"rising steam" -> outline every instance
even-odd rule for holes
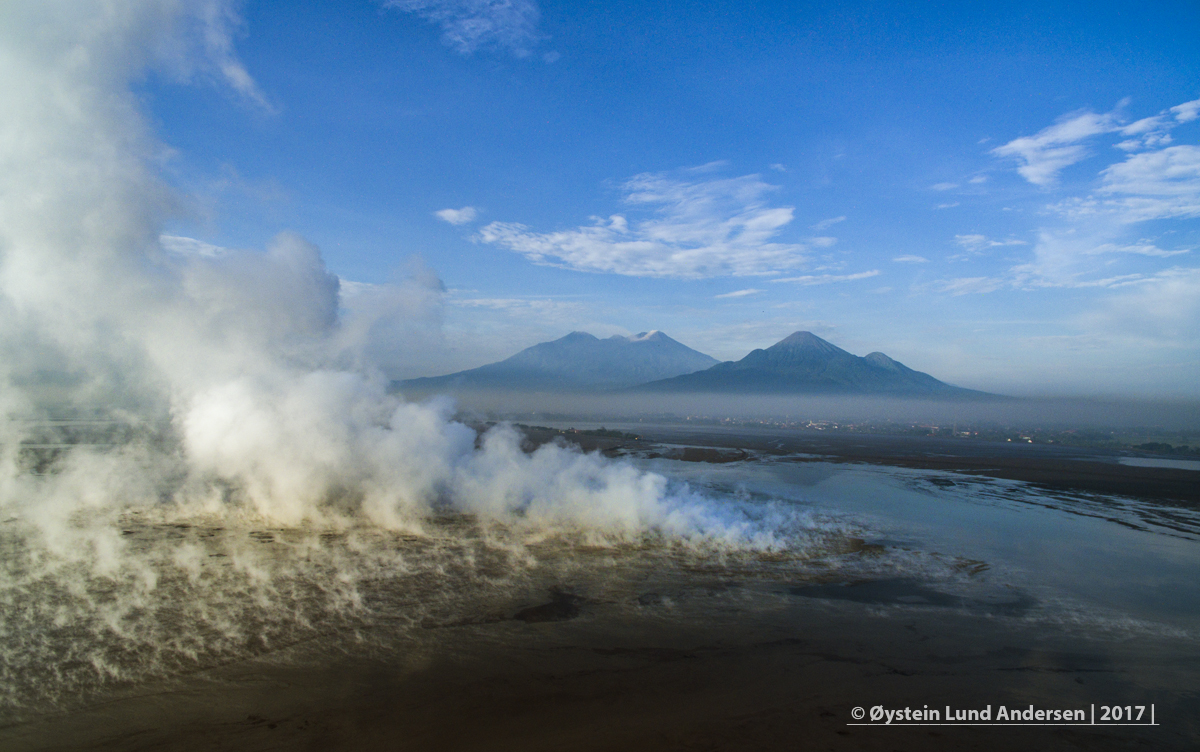
[[[367,609],[366,582],[389,576],[394,599],[408,577],[496,559],[489,582],[529,560],[521,547],[535,535],[583,536],[590,540],[761,550],[796,546],[799,521],[774,508],[716,504],[665,477],[551,444],[527,454],[513,428],[499,426],[482,435],[455,420],[449,402],[412,403],[388,392],[379,359],[401,357],[378,336],[438,305],[440,282],[418,273],[413,283],[381,288],[355,318],[339,312],[339,280],[328,272],[315,245],[286,232],[259,251],[179,253],[178,242],[164,249],[161,229],[182,205],[157,175],[165,150],[149,130],[129,85],[152,70],[179,78],[220,80],[251,106],[266,101],[233,55],[229,35],[237,17],[226,2],[49,0],[0,6],[0,414],[4,414],[0,453],[0,683],[7,703],[99,680],[130,678],[211,656],[237,654],[352,620]],[[430,545],[410,551],[399,534],[424,536]]]
[[[680,511],[688,502],[668,496],[663,479],[550,446],[528,457],[511,429],[493,431],[477,450],[475,431],[452,421],[447,403],[412,404],[389,394],[374,362],[371,326],[339,318],[339,280],[327,271],[317,248],[295,234],[282,233],[263,251],[181,254],[163,249],[160,228],[178,204],[153,169],[162,149],[147,128],[128,84],[153,67],[184,75],[207,70],[227,74],[238,92],[255,91],[224,40],[232,13],[224,4],[146,0],[82,8],[75,3],[11,4],[3,28],[4,166],[0,205],[0,304],[3,308],[3,407],[10,417],[113,413],[139,428],[140,442],[104,452],[78,447],[36,479],[20,466],[21,422],[8,421],[3,504],[18,517],[67,520],[75,510],[167,502],[212,510],[230,503],[279,524],[346,525],[361,519],[391,529],[416,530],[435,505],[491,516],[523,515],[635,531],[659,527],[682,533],[701,521]],[[393,285],[392,298],[418,293]]]

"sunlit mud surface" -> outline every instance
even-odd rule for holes
[[[11,718],[89,700],[109,687],[129,685],[150,677],[182,674],[332,637],[346,649],[364,649],[407,639],[415,630],[506,621],[552,621],[572,617],[589,603],[627,609],[666,608],[701,593],[734,588],[785,592],[805,584],[913,578],[938,582],[943,589],[985,589],[979,577],[986,563],[865,542],[861,527],[826,516],[789,507],[790,530],[781,531],[780,544],[759,551],[648,534],[633,542],[585,530],[550,530],[483,523],[466,515],[444,515],[430,520],[423,534],[401,534],[367,527],[341,530],[259,527],[244,519],[180,519],[165,511],[130,511],[118,518],[116,530],[96,530],[95,536],[112,535],[111,563],[62,558],[34,543],[38,536],[14,518],[2,527],[3,587],[0,592],[4,716]],[[958,599],[937,605],[972,606],[968,596],[945,596]],[[1003,594],[990,597],[999,604],[1013,599]],[[754,503],[744,495],[729,503]]]
[[[104,746],[141,748],[123,736],[128,725],[157,727],[161,746],[176,747],[175,722],[147,721],[149,708],[168,703],[195,733],[207,733],[200,708],[239,721],[238,735],[288,729],[300,740],[319,724],[335,746],[390,742],[390,734],[438,735],[397,710],[378,710],[379,737],[359,736],[313,708],[370,705],[385,697],[451,697],[477,682],[474,710],[484,719],[514,711],[504,698],[576,685],[574,697],[592,698],[599,685],[627,692],[703,692],[699,707],[742,685],[739,702],[773,705],[747,688],[760,681],[789,693],[814,670],[820,675],[820,722],[837,734],[850,703],[947,701],[943,695],[1036,698],[1051,702],[1152,702],[1176,722],[1170,744],[1193,738],[1194,729],[1179,719],[1198,703],[1190,682],[1200,674],[1195,636],[1197,541],[1185,512],[1156,517],[1119,499],[1059,498],[1025,486],[918,471],[779,461],[712,464],[641,460],[647,470],[666,473],[775,533],[768,544],[748,545],[659,534],[613,535],[582,527],[487,521],[465,514],[439,513],[416,534],[365,527],[270,527],[248,515],[184,516],[172,507],[128,510],[106,522],[76,519],[88,556],[57,554],[20,518],[0,522],[0,718],[12,748],[41,749],[107,728]],[[763,746],[782,745],[800,722],[777,707],[768,725],[780,734]],[[248,748],[271,747],[283,736],[238,737]]]
[[[133,511],[121,517],[114,546],[120,553],[107,568],[90,561],[64,560],[30,542],[37,536],[13,519],[4,524],[0,540],[3,583],[0,593],[3,697],[6,716],[87,699],[106,686],[179,673],[263,654],[332,634],[349,644],[396,640],[415,629],[511,619],[514,599],[544,582],[566,582],[579,589],[562,601],[640,602],[648,597],[645,584],[666,573],[697,577],[697,585],[713,577],[757,581],[830,577],[834,572],[863,573],[880,568],[879,551],[829,523],[795,531],[784,546],[755,552],[648,536],[635,543],[608,540],[597,533],[518,530],[457,515],[435,518],[422,535],[405,535],[371,528],[340,530],[260,527],[237,520],[171,519],[169,515]]]

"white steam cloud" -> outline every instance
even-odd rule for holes
[[[391,529],[416,529],[435,503],[449,502],[463,511],[580,520],[629,532],[664,526],[685,534],[682,515],[660,479],[551,446],[527,456],[510,430],[493,430],[476,450],[474,430],[450,420],[448,404],[412,404],[390,394],[372,351],[382,321],[437,307],[443,288],[429,269],[417,270],[414,284],[379,286],[355,297],[355,316],[339,316],[339,279],[326,270],[318,249],[297,234],[281,233],[263,252],[201,249],[187,239],[161,235],[161,220],[173,207],[173,196],[147,165],[158,147],[126,85],[155,59],[141,51],[188,47],[185,4],[150,0],[115,4],[121,12],[55,2],[4,25],[3,100],[10,103],[5,120],[0,246],[4,406],[9,415],[46,416],[57,410],[121,410],[138,425],[166,425],[159,464],[172,466],[161,478],[110,471],[108,491],[89,490],[89,504],[151,496],[187,505],[216,494],[265,517],[286,524],[343,522],[355,514]],[[74,478],[61,469],[0,499],[21,514],[49,498],[68,499]],[[212,43],[209,23],[200,49],[219,70],[240,69],[228,45]],[[7,436],[9,473],[21,474],[14,454],[21,437]],[[228,7],[209,4],[203,18],[230,18]],[[105,454],[91,453],[88,473],[108,461]],[[230,85],[243,92],[249,84],[235,76]]]
[[[389,531],[431,535],[439,514],[463,516],[504,529],[664,540],[725,547],[786,548],[778,521],[713,503],[663,477],[553,444],[526,453],[515,430],[502,426],[483,433],[453,420],[449,402],[411,403],[387,391],[386,359],[405,357],[405,345],[434,343],[444,289],[431,270],[416,262],[406,282],[360,288],[340,306],[339,279],[326,269],[318,249],[297,234],[281,233],[262,252],[229,250],[161,233],[177,202],[151,166],[160,149],[128,85],[152,66],[186,76],[209,70],[241,96],[265,102],[234,54],[228,32],[237,20],[229,3],[125,0],[96,4],[50,0],[0,6],[0,364],[0,605],[5,615],[0,631],[0,704],[21,694],[12,687],[64,680],[68,664],[93,677],[125,676],[130,655],[169,668],[164,652],[192,658],[244,643],[249,623],[265,642],[315,622],[298,604],[297,588],[344,614],[357,608],[355,578],[382,566],[394,574],[414,567],[378,551],[349,567],[332,551],[312,536]],[[229,533],[267,526],[288,532],[295,572],[280,574]],[[116,635],[119,655],[83,649],[60,631]],[[176,594],[173,607],[152,595],[165,588]],[[213,637],[175,627],[203,623]],[[170,528],[180,541],[142,534]],[[212,556],[228,557],[228,567],[212,570]]]

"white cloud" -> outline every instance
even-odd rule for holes
[[[161,54],[170,59],[171,64],[186,77],[190,77],[193,67],[210,77],[217,78],[247,100],[269,111],[274,109],[262,93],[239,59],[234,49],[233,40],[244,24],[234,8],[234,4],[223,0],[201,0],[183,5],[193,17],[199,29],[198,40],[204,51],[199,54],[185,54],[181,56],[169,46],[164,46]]]
[[[949,182],[940,182],[942,183],[937,183],[930,186],[932,190],[940,191],[944,191],[954,189],[959,187],[958,184]]]
[[[1191,253],[1180,239],[1166,245],[1160,238],[1170,236],[1172,229],[1153,227],[1163,235],[1148,238],[1146,229],[1133,234],[1133,225],[1151,220],[1193,220],[1200,217],[1200,145],[1171,145],[1170,131],[1180,123],[1200,117],[1200,99],[1124,124],[1116,114],[1072,113],[1031,137],[1017,139],[991,151],[994,155],[1016,158],[1019,172],[1034,185],[1052,186],[1062,168],[1089,156],[1082,142],[1102,134],[1114,134],[1116,146],[1126,152],[1097,173],[1098,181],[1091,193],[1065,197],[1045,207],[1045,213],[1061,221],[1039,228],[1029,256],[1004,271],[994,271],[988,276],[940,280],[923,285],[922,289],[956,294],[985,293],[1000,289],[1090,289],[1107,298],[1120,289],[1150,287],[1159,283],[1161,260]],[[955,235],[954,242],[967,252],[959,258],[981,255],[998,246],[1027,244],[1020,240],[993,240],[982,234]]]
[[[645,173],[629,179],[622,187],[625,193],[624,203],[633,209],[652,212],[649,218],[631,221],[619,213],[604,219],[594,217],[592,225],[541,234],[520,223],[493,222],[482,228],[476,238],[482,242],[496,244],[522,255],[534,263],[585,271],[648,277],[697,278],[719,276],[767,275],[799,266],[806,261],[804,244],[775,242],[775,238],[793,219],[794,207],[767,205],[766,196],[777,188],[752,175],[728,179],[693,179],[693,175],[710,173],[721,166],[708,165],[686,171],[687,179],[670,177],[662,173]]]
[[[1180,123],[1189,122],[1200,118],[1200,99],[1196,99],[1170,108],[1169,112],[1174,113],[1176,121]]]
[[[987,182],[988,178],[986,175],[978,175],[971,178],[968,182],[971,184],[981,184]]]
[[[744,297],[761,293],[764,290],[751,288],[734,291],[714,296],[715,299],[724,299]]]
[[[1079,142],[1091,136],[1116,130],[1116,120],[1112,114],[1099,114],[1086,111],[1068,114],[1052,125],[1032,136],[1018,138],[991,150],[992,155],[1014,158],[1020,163],[1017,172],[1031,183],[1043,187],[1055,184],[1061,170],[1086,158],[1090,154]]]
[[[844,215],[823,220],[811,226],[809,228],[819,232],[823,231],[836,224],[845,221],[847,217]]]
[[[934,207],[937,210],[941,210],[956,207],[960,205],[960,202],[952,202],[948,203],[939,204]]]
[[[159,238],[161,246],[170,253],[182,256],[197,256],[213,258],[226,254],[228,249],[201,241],[193,238],[167,235],[163,234]]]
[[[461,54],[470,54],[481,48],[506,48],[518,57],[526,57],[541,38],[537,31],[540,13],[537,3],[532,0],[385,0],[382,6],[417,15],[441,26],[443,42]]]
[[[995,277],[972,277],[936,281],[927,286],[938,291],[952,294],[956,296],[970,294],[989,293],[1007,286],[1006,280]]]
[[[443,221],[456,226],[465,224],[473,221],[477,215],[477,211],[474,207],[466,206],[459,209],[454,209],[448,208],[434,212],[434,216]]]
[[[770,169],[781,173],[785,173],[789,171],[788,170],[785,165],[778,163],[774,163],[769,165]]]
[[[878,269],[869,271],[846,275],[831,275],[827,274],[817,275],[808,275],[770,280],[776,283],[794,283],[803,286],[810,286],[851,281],[873,277],[881,274]]]
[[[1200,118],[1200,100],[1193,100],[1162,111],[1158,114],[1123,125],[1114,113],[1100,114],[1085,111],[1065,115],[1055,124],[1030,137],[1018,138],[991,151],[992,155],[1015,158],[1019,163],[1018,172],[1031,183],[1045,187],[1055,184],[1061,170],[1090,156],[1090,152],[1080,143],[1090,137],[1105,133],[1117,133],[1128,138],[1115,144],[1116,148],[1130,152],[1148,149],[1161,149],[1172,142],[1170,130],[1180,124]]]
[[[981,253],[988,249],[995,247],[1022,245],[1027,245],[1026,241],[1011,239],[1002,241],[992,240],[981,234],[962,234],[954,236],[955,243],[966,250],[975,253]]]
[[[1126,221],[1140,221],[1150,219],[1200,217],[1200,146],[1181,145],[1150,152],[1131,155],[1124,161],[1113,165],[1102,171],[1103,184],[1098,192],[1105,194],[1124,194],[1125,198],[1118,199],[1115,206],[1126,216]]]
[[[1119,275],[1106,272],[1107,276],[1098,278],[1092,275],[1112,268],[1117,259],[1110,259],[1099,265],[1091,259],[1098,256],[1117,255],[1164,258],[1190,252],[1186,250],[1163,250],[1147,239],[1131,244],[1113,243],[1111,238],[1120,232],[1120,226],[1095,222],[1088,233],[1075,228],[1054,231],[1041,230],[1031,261],[1013,267],[1010,271],[1012,283],[1015,287],[1027,289],[1042,288],[1115,288],[1144,283],[1155,276],[1153,271],[1135,268]],[[1123,261],[1126,268],[1135,261]]]
[[[453,306],[469,308],[482,308],[503,311],[520,311],[545,313],[556,312],[578,312],[584,310],[584,306],[574,301],[564,301],[546,298],[472,298],[468,299],[452,299],[447,302]]]
[[[1145,134],[1160,129],[1164,123],[1164,115],[1150,116],[1152,117],[1143,118],[1119,129],[1119,131],[1122,135],[1133,136]]]
[[[1085,253],[1089,255],[1094,255],[1112,253],[1124,253],[1156,257],[1167,257],[1189,253],[1189,249],[1175,250],[1164,250],[1151,243],[1144,242],[1139,244],[1125,245],[1119,245],[1111,243],[1102,244]]]
[[[1079,280],[1066,284],[1056,285],[1061,287],[1084,288],[1094,287],[1099,288],[1119,288],[1145,284],[1149,281],[1143,274],[1124,274],[1100,279],[1088,280]]]
[[[928,263],[929,260],[923,257],[916,255],[905,255],[893,258],[893,262],[902,263]]]
[[[1135,337],[1154,344],[1177,347],[1194,347],[1200,344],[1200,269],[1174,268],[1160,272],[1125,291],[1103,301],[1099,308],[1085,315],[1082,321],[1090,330]]]

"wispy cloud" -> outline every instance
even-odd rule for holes
[[[470,54],[481,48],[506,49],[518,57],[527,57],[542,37],[537,32],[540,13],[537,3],[532,0],[384,0],[383,6],[414,14],[440,26],[443,42],[461,54]]]
[[[1189,253],[1191,249],[1171,250],[1164,250],[1149,242],[1137,243],[1139,244],[1121,245],[1110,243],[1105,243],[1085,252],[1089,255],[1093,255],[1113,253],[1123,253],[1155,257],[1169,257]]]
[[[1019,165],[1017,172],[1031,183],[1042,187],[1054,185],[1061,170],[1086,158],[1090,153],[1080,142],[1092,136],[1117,130],[1117,123],[1113,114],[1100,114],[1084,111],[1065,115],[1057,122],[1032,136],[1018,138],[991,150],[992,155],[1017,159]]]
[[[1115,203],[1129,222],[1153,219],[1200,217],[1200,146],[1181,145],[1129,156],[1125,161],[1112,165],[1101,172],[1103,183],[1099,193],[1120,197]]]
[[[1077,277],[1056,279],[1037,273],[1027,273],[1025,267],[1015,267],[1012,273],[1003,275],[968,277],[936,280],[913,287],[916,292],[936,291],[957,296],[971,294],[984,294],[1003,289],[1044,289],[1048,288],[1073,289],[1100,288],[1113,289],[1145,284],[1153,280],[1152,276],[1137,273],[1120,275],[1097,279],[1085,279]]]
[[[1135,236],[1130,230],[1146,221],[1191,220],[1200,217],[1200,147],[1190,145],[1168,146],[1135,151],[1168,139],[1154,137],[1181,122],[1189,122],[1199,104],[1188,102],[1119,128],[1121,135],[1139,138],[1134,150],[1098,173],[1099,184],[1094,193],[1066,198],[1047,207],[1047,214],[1058,217],[1063,226],[1041,229],[1032,260],[1013,269],[1018,284],[1029,286],[1080,286],[1094,282],[1105,288],[1113,285],[1109,266],[1120,263],[1141,278],[1149,278],[1155,271],[1145,268],[1151,259],[1178,256],[1191,252],[1188,248],[1162,248],[1155,237]],[[1099,280],[1091,279],[1097,271],[1107,275]],[[1117,145],[1128,151],[1127,142]]]
[[[960,205],[960,202],[951,202],[939,204],[934,207],[935,209],[940,210],[956,207]]]
[[[1028,245],[1026,241],[1011,239],[1000,241],[990,239],[981,234],[961,234],[954,237],[955,243],[966,250],[977,254],[981,253],[990,248],[1007,246]]]
[[[846,275],[832,275],[828,274],[816,275],[807,275],[770,280],[777,283],[793,283],[802,286],[811,286],[842,282],[846,282],[878,276],[880,273],[879,269]]]
[[[836,224],[844,221],[848,218],[844,215],[823,220],[811,226],[809,228],[819,232],[823,231]]]
[[[1196,99],[1170,108],[1169,110],[1175,117],[1178,123],[1184,123],[1200,119],[1200,99]]]
[[[473,221],[477,215],[476,207],[466,206],[458,209],[447,208],[434,212],[434,216],[443,221],[455,226],[466,224]]]
[[[574,301],[565,301],[547,298],[452,298],[447,301],[449,305],[467,308],[482,308],[500,311],[535,311],[540,313],[557,312],[579,312],[585,308],[581,303]]]
[[[1009,285],[1008,281],[1003,278],[982,276],[982,277],[957,278],[945,280],[937,280],[921,287],[919,290],[932,289],[936,291],[956,295],[976,294],[993,292]]]
[[[893,262],[902,263],[928,263],[929,260],[919,255],[904,255],[893,258]]]
[[[202,38],[208,60],[223,81],[245,99],[268,111],[274,111],[274,107],[270,104],[237,56],[234,47],[233,40],[243,23],[231,4],[218,2],[193,3],[193,11],[198,17],[202,26]]]
[[[1082,316],[1081,323],[1091,330],[1133,337],[1158,345],[1193,347],[1200,345],[1200,269],[1172,268],[1160,272],[1107,299],[1096,309]]]
[[[631,221],[619,213],[606,218],[594,217],[592,225],[541,234],[520,223],[492,222],[481,229],[476,240],[502,246],[536,263],[584,271],[648,277],[698,278],[718,276],[768,275],[799,266],[805,262],[806,243],[777,243],[775,239],[793,219],[794,207],[768,205],[767,196],[777,189],[753,175],[727,179],[701,177],[719,168],[708,164],[673,177],[663,173],[644,173],[623,183],[624,202],[632,210],[652,213],[648,218]]]
[[[1086,158],[1092,153],[1081,143],[1094,136],[1107,133],[1117,133],[1126,138],[1114,146],[1128,152],[1150,149],[1162,149],[1173,141],[1169,131],[1178,125],[1200,118],[1200,100],[1193,100],[1162,111],[1156,114],[1124,125],[1115,112],[1103,114],[1081,111],[1065,115],[1057,122],[1032,136],[1018,138],[990,151],[995,156],[1014,158],[1020,163],[1017,171],[1031,183],[1044,187],[1055,185],[1061,170]]]
[[[941,191],[951,190],[959,187],[958,183],[946,182],[942,182],[931,185],[930,187],[932,190]]]
[[[764,291],[760,289],[749,288],[735,291],[714,296],[715,299],[723,299],[738,298],[758,294]]]

